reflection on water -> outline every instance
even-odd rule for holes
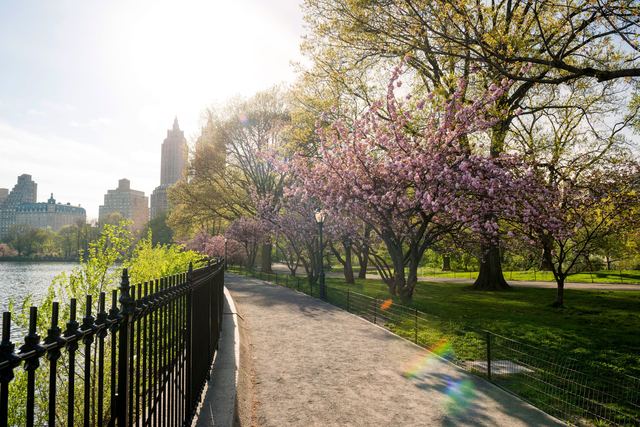
[[[38,305],[38,301],[46,291],[55,276],[64,271],[70,272],[75,267],[80,265],[78,263],[42,262],[0,262],[0,312],[5,312],[8,308],[10,299],[14,297],[17,304],[21,304],[29,293],[34,294],[34,305]]]

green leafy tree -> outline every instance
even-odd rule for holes
[[[173,241],[173,231],[167,223],[169,214],[168,210],[164,210],[146,224],[141,234],[147,238],[151,237],[153,245],[158,245],[171,244]]]
[[[62,251],[64,257],[69,258],[76,252],[78,248],[76,239],[78,231],[78,226],[74,224],[64,226],[56,233],[58,244]]]
[[[202,117],[204,123],[188,165],[185,179],[169,189],[169,197],[173,210],[169,217],[169,224],[175,231],[206,229],[212,235],[220,232],[211,225],[225,226],[230,222],[245,215],[253,216],[257,211],[252,198],[254,193],[261,197],[270,196],[277,200],[281,199],[285,185],[289,183],[290,173],[282,171],[271,162],[264,161],[263,155],[285,158],[289,155],[285,141],[289,131],[290,117],[285,90],[279,85],[248,98],[236,97],[231,99],[223,106],[213,106],[205,110]],[[261,269],[271,271],[271,242],[263,245]]]
[[[37,229],[27,223],[13,224],[8,230],[4,240],[18,252],[18,256],[22,258],[23,254],[27,256],[33,253],[46,237],[46,234],[41,233],[41,229]]]

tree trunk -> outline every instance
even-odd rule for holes
[[[450,256],[444,256],[443,254],[443,264],[442,271],[451,271],[450,260]]]
[[[353,272],[352,261],[351,246],[346,245],[345,248],[345,259],[344,272],[345,280],[347,284],[355,284],[355,281]]]
[[[557,297],[556,301],[551,305],[555,308],[561,308],[563,307],[564,295],[564,279],[559,278],[555,281],[557,281]]]
[[[369,261],[369,246],[365,245],[362,251],[362,257],[358,256],[359,260],[359,270],[358,279],[366,279],[366,275]],[[371,234],[371,230],[368,226],[365,231],[365,239],[369,238]]]
[[[481,263],[478,278],[470,288],[474,290],[489,291],[500,291],[510,289],[510,288],[503,276],[501,268],[499,247],[490,244],[489,250],[484,257],[484,262]],[[486,249],[485,245],[482,249]]]
[[[366,275],[368,266],[369,259],[368,254],[368,248],[365,248],[361,257],[357,257],[359,258],[359,271],[358,278],[361,279],[366,279]]]
[[[400,281],[398,281],[398,295],[400,295],[403,304],[411,303],[414,293],[415,287],[417,283],[417,263],[415,267],[410,265],[408,277],[407,275],[406,280],[403,274]]]
[[[268,273],[273,273],[271,259],[272,243],[262,245],[261,262],[261,272]]]
[[[546,253],[547,249],[543,249],[543,253],[542,258],[539,265],[539,271],[552,271],[551,265],[549,263],[547,259],[549,258],[549,254]]]

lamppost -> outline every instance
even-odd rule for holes
[[[320,260],[319,269],[319,274],[318,278],[319,286],[319,293],[320,299],[327,301],[327,295],[325,283],[325,276],[323,266],[322,236],[322,230],[323,224],[326,218],[326,214],[319,209],[317,209],[315,213],[315,219],[319,226],[319,262]]]
[[[224,265],[224,270],[226,271],[228,269],[227,264],[227,244],[228,240],[225,236],[224,240],[225,244],[225,248]]]

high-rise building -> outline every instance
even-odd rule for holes
[[[6,196],[0,205],[0,239],[4,238],[9,228],[16,223],[16,211],[19,206],[26,203],[35,203],[37,196],[37,185],[32,179],[31,175],[25,174],[18,177],[18,182]]]
[[[9,190],[6,188],[0,188],[0,205],[1,207],[2,203],[7,196],[8,196]]]
[[[183,131],[179,129],[178,121],[176,116],[173,126],[173,129],[167,130],[167,137],[162,144],[161,153],[161,182],[151,195],[151,219],[155,218],[158,214],[169,207],[167,192],[168,188],[182,179],[186,166],[188,146]]]
[[[105,219],[109,214],[118,213],[132,220],[132,231],[140,231],[149,220],[149,198],[145,196],[143,191],[133,190],[130,187],[130,181],[127,179],[121,179],[117,189],[113,190],[108,190],[104,197],[104,205],[99,206],[99,220]]]
[[[73,206],[69,203],[64,205],[56,202],[51,193],[51,198],[45,203],[25,203],[20,205],[16,208],[15,221],[16,224],[26,223],[34,227],[41,228],[51,228],[52,232],[56,232],[65,225],[76,224],[79,220],[83,223],[86,222],[86,213],[85,209],[79,206]]]

